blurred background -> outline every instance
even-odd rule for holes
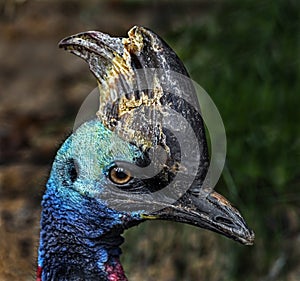
[[[1,140],[0,175],[0,280],[34,280],[38,241],[40,202],[49,170],[56,150],[63,139],[71,131],[76,113],[85,97],[96,87],[96,82],[84,61],[59,49],[56,44],[63,37],[86,30],[98,30],[117,36],[126,36],[126,32],[134,25],[141,25],[152,29],[166,40],[183,60],[193,79],[209,93],[221,113],[227,133],[228,149],[226,166],[216,189],[237,206],[256,233],[255,245],[251,247],[242,246],[216,234],[185,225],[163,222],[147,222],[126,232],[122,258],[129,280],[200,281],[240,281],[295,281],[300,280],[300,123],[300,2],[296,0],[228,1],[153,1],[119,0],[110,1],[82,0],[0,0],[0,136]]]

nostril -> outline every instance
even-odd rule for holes
[[[224,224],[229,226],[233,226],[234,224],[232,221],[232,220],[225,218],[221,216],[216,216],[215,219],[216,222]]]

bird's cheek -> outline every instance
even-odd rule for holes
[[[102,193],[103,193],[104,188],[102,187],[106,184],[96,180],[85,180],[79,179],[72,185],[72,189],[77,192],[81,195],[87,197],[96,198],[100,198]]]

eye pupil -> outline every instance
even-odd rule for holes
[[[128,175],[123,171],[124,170],[120,168],[116,168],[115,175],[116,173],[117,178],[122,179],[127,178]]]
[[[116,184],[121,184],[119,185],[125,184],[130,181],[132,177],[131,176],[130,172],[126,170],[125,169],[120,167],[115,166],[111,168],[109,172],[109,176],[110,180]]]

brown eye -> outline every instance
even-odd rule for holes
[[[131,179],[131,173],[127,170],[123,168],[115,166],[109,170],[109,178],[112,182],[116,184],[121,185],[128,183]]]

